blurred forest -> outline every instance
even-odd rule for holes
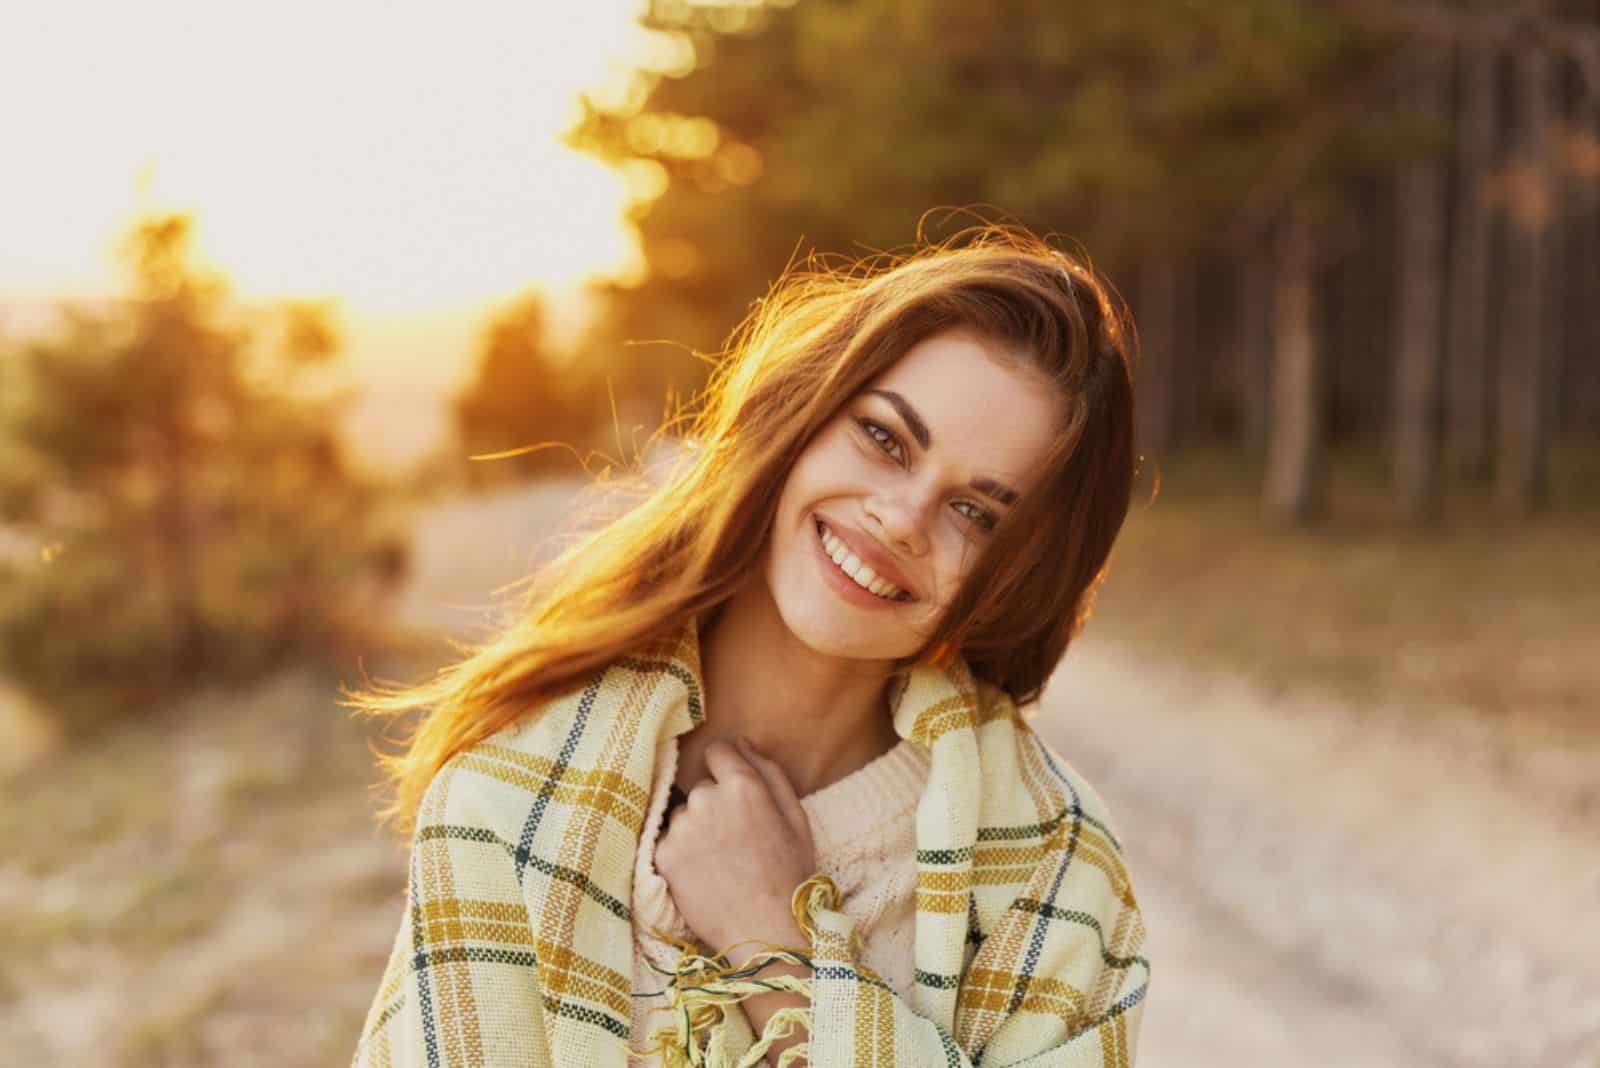
[[[1447,489],[1475,492],[1508,518],[1589,501],[1600,433],[1600,5],[1594,2],[1279,0],[1120,4],[900,2],[705,3],[654,0],[643,22],[681,43],[675,68],[640,71],[623,107],[585,106],[569,143],[622,167],[641,194],[632,211],[651,270],[641,283],[605,286],[602,313],[574,362],[590,370],[581,384],[548,372],[551,358],[497,326],[460,413],[482,451],[554,440],[592,444],[612,437],[604,377],[641,411],[698,388],[713,356],[786,265],[814,254],[836,262],[908,246],[918,235],[987,219],[1018,222],[1084,249],[1129,301],[1142,340],[1140,448],[1157,473],[1187,449],[1222,448],[1255,477],[1268,515],[1296,524],[1326,515],[1330,449],[1383,476],[1396,514],[1421,523],[1439,517]],[[522,457],[511,476],[569,463],[549,451]],[[544,367],[545,390],[529,389],[529,363]],[[516,312],[532,331],[537,309]]]

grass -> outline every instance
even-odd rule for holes
[[[128,1030],[121,1044],[122,1055],[130,1062],[143,1064],[199,1064],[205,1062],[207,1053],[202,1038],[204,1023],[224,1003],[226,991],[214,987],[198,991],[187,991],[172,999],[163,999],[156,1008]]]
[[[292,669],[251,686],[200,692],[156,717],[114,725],[5,784],[0,826],[8,845],[0,880],[0,1043],[29,1048],[26,1013],[7,1026],[5,1005],[45,996],[48,1013],[69,1012],[82,993],[106,990],[129,1006],[98,1043],[106,1064],[214,1064],[229,1034],[258,1031],[272,1063],[330,1063],[347,1060],[383,963],[361,948],[396,922],[404,878],[404,848],[378,839],[365,787],[377,778],[367,747],[377,730],[335,705],[341,680],[330,670]],[[154,1003],[133,991],[160,991]]]
[[[1357,703],[1405,710],[1470,710],[1492,716],[1530,718],[1562,729],[1599,730],[1600,659],[1590,652],[1600,646],[1600,523],[1595,456],[1572,452],[1559,458],[1552,495],[1558,509],[1519,523],[1497,517],[1486,491],[1454,490],[1445,498],[1442,522],[1422,529],[1396,517],[1379,466],[1368,453],[1335,457],[1325,521],[1304,530],[1286,529],[1262,520],[1256,470],[1222,453],[1200,453],[1168,466],[1152,499],[1148,484],[1131,510],[1090,625],[1091,632],[1199,666],[1244,673],[1272,687],[1315,685]]]

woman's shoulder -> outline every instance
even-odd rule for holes
[[[1012,820],[1018,819],[1018,810],[1034,812],[1043,828],[1066,823],[1068,832],[1080,824],[1097,832],[1120,857],[1123,843],[1110,805],[1088,776],[1055,744],[1037,728],[1041,710],[1034,704],[1012,708],[1012,715],[992,720],[986,727],[992,749],[985,763],[1012,765],[989,778],[991,786],[1006,793],[1009,806],[1001,802],[995,807],[1010,807]]]
[[[419,825],[425,821],[463,825],[499,824],[537,796],[541,790],[562,778],[557,767],[564,739],[573,733],[569,694],[531,702],[525,711],[483,737],[457,750],[441,765],[428,786],[419,813]]]
[[[604,781],[618,817],[643,814],[655,753],[652,741],[660,732],[632,719],[624,730],[618,718],[642,712],[626,680],[615,675],[610,668],[627,664],[621,656],[614,662],[550,696],[535,699],[514,719],[453,754],[436,775],[424,801],[455,822],[472,822],[516,838],[534,806],[551,815],[541,823],[559,824],[554,815],[595,803],[599,795],[592,787]],[[669,702],[651,699],[650,708]],[[618,744],[623,738],[633,739],[633,744]]]
[[[471,829],[514,841],[519,827],[538,794],[539,784],[550,780],[547,768],[541,768],[526,725],[519,723],[508,726],[452,755],[437,771],[425,792],[418,812],[417,827],[420,834],[430,827]]]

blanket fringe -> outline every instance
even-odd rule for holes
[[[802,993],[810,1003],[814,995],[813,979],[782,975],[760,978],[763,967],[777,960],[812,968],[809,951],[760,942],[764,950],[735,968],[727,956],[735,948],[756,940],[744,940],[713,956],[705,956],[698,945],[655,932],[679,949],[680,955],[666,989],[667,1003],[676,1016],[675,1028],[658,1030],[652,1048],[636,1052],[646,1056],[659,1053],[666,1068],[753,1068],[761,1063],[770,1046],[806,1028],[808,1039],[783,1051],[777,1068],[789,1068],[809,1057],[810,1005],[787,1007],[774,1012],[750,1049],[737,1060],[727,1048],[726,1007],[754,995],[781,990]],[[837,909],[841,898],[837,887],[829,877],[818,872],[797,886],[790,900],[797,924],[814,946],[817,932],[813,913],[818,908]],[[859,934],[851,940],[859,952]],[[705,1032],[704,1045],[698,1035]]]

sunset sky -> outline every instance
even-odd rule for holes
[[[0,16],[0,124],[7,145],[0,187],[0,300],[13,311],[61,297],[107,295],[121,289],[113,244],[141,207],[190,210],[197,216],[199,258],[230,276],[241,298],[338,296],[352,364],[363,380],[426,386],[455,382],[484,310],[535,283],[569,294],[586,274],[637,271],[636,254],[619,212],[629,193],[618,175],[561,145],[557,136],[575,117],[579,89],[614,100],[635,63],[660,69],[685,61],[667,42],[631,24],[644,0],[526,0],[446,6],[413,2],[225,4],[160,0],[133,5],[54,0],[7,6]]]

